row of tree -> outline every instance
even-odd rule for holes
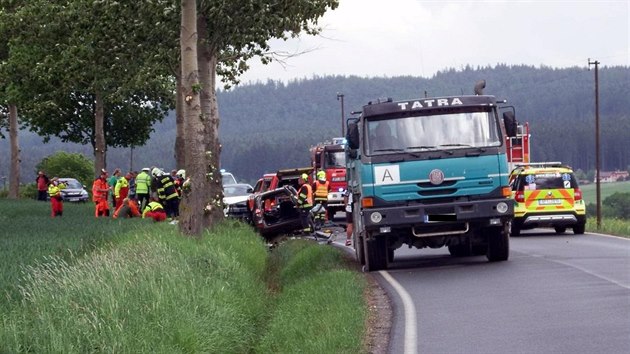
[[[198,234],[223,215],[218,206],[221,187],[218,169],[220,159],[218,137],[219,118],[215,90],[217,73],[228,86],[238,82],[238,76],[247,69],[246,60],[258,56],[267,62],[274,58],[266,42],[272,38],[283,38],[303,32],[314,34],[318,32],[317,21],[327,10],[337,6],[337,0],[302,0],[274,3],[258,0],[221,1],[189,0],[161,0],[133,2],[82,0],[49,1],[45,0],[1,0],[0,6],[0,105],[7,107],[12,155],[10,195],[17,198],[19,183],[19,149],[17,137],[18,122],[47,139],[55,135],[63,141],[92,145],[95,162],[95,175],[105,166],[108,147],[127,147],[144,145],[155,122],[162,120],[168,110],[176,108],[177,128],[175,155],[177,166],[186,168],[192,180],[190,192],[184,196],[180,228],[185,233]]]

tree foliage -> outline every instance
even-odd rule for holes
[[[87,185],[93,181],[93,173],[94,165],[93,161],[86,157],[85,155],[77,153],[68,153],[60,151],[44,158],[37,164],[35,174],[38,171],[44,171],[51,178],[55,176],[59,177],[72,178],[79,180],[82,184]]]

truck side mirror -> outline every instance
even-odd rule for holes
[[[506,131],[506,134],[510,137],[516,137],[517,131],[517,122],[514,114],[512,111],[508,111],[503,113],[503,118]]]
[[[357,121],[350,121],[352,122],[348,122],[348,126],[346,140],[347,138],[348,147],[353,150],[354,150],[358,149],[360,145],[359,138],[359,130],[358,126]]]

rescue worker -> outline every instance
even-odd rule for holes
[[[167,216],[175,220],[179,215],[179,196],[177,193],[174,181],[171,176],[156,168],[152,172],[157,178],[157,189],[158,197],[166,212]]]
[[[62,216],[63,212],[63,199],[61,194],[61,190],[66,188],[66,185],[63,183],[58,181],[58,177],[53,177],[50,181],[48,188],[48,194],[50,198],[51,204],[51,211],[52,209],[51,217]]]
[[[102,169],[101,173],[97,179],[93,183],[92,190],[93,200],[95,203],[95,217],[99,217],[103,216],[108,217],[109,215],[109,206],[108,201],[109,187],[107,179],[107,174],[106,170]]]
[[[133,199],[129,198],[124,198],[122,203],[120,207],[116,209],[113,215],[113,218],[123,217],[124,218],[140,217],[141,215],[140,211],[139,211],[137,203]]]
[[[38,191],[37,201],[47,201],[47,194],[48,186],[50,182],[49,178],[45,175],[43,171],[39,171],[37,176],[36,179],[36,183]]]
[[[310,234],[314,229],[313,222],[310,216],[310,210],[313,205],[313,197],[312,188],[308,181],[308,176],[305,172],[299,180],[300,189],[297,192],[297,206],[300,213],[300,218],[302,225],[302,234]]]
[[[119,208],[122,204],[124,199],[127,198],[129,190],[129,180],[131,177],[130,173],[128,173],[124,176],[121,176],[117,181],[114,188],[115,206],[115,210]]]
[[[111,177],[109,177],[108,181],[109,191],[109,195],[111,202],[112,208],[116,209],[116,201],[114,193],[115,191],[115,187],[118,180],[120,178],[121,172],[120,168],[116,168],[113,173]]]
[[[318,220],[323,224],[328,218],[326,207],[327,207],[328,194],[330,190],[330,184],[326,179],[326,175],[325,171],[321,170],[316,173],[317,179],[314,186],[314,203],[315,205],[319,204],[323,207],[324,211],[316,214],[315,217],[318,218],[323,218],[323,220]]]
[[[167,217],[163,207],[155,198],[151,198],[150,201],[144,209],[142,214],[142,218],[152,218],[156,222],[164,221]]]
[[[136,194],[139,205],[142,211],[149,201],[151,182],[150,169],[147,167],[142,169],[142,171],[137,175],[135,179],[136,189]]]
[[[176,189],[180,199],[182,198],[183,185],[186,182],[185,171],[184,169],[179,169],[181,170],[176,171],[175,179],[175,183]]]
[[[347,190],[345,194],[344,202],[345,202],[346,226],[346,237],[345,246],[351,246],[352,242],[353,224],[353,216],[352,207],[353,199],[352,194]]]

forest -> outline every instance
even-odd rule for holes
[[[595,169],[595,88],[594,71],[585,67],[559,68],[499,64],[494,66],[443,70],[428,78],[406,76],[369,78],[352,76],[327,76],[299,79],[286,83],[275,81],[252,83],[217,92],[220,118],[221,165],[242,181],[253,183],[261,174],[283,168],[304,166],[309,164],[308,148],[318,142],[342,135],[341,102],[336,96],[343,92],[345,119],[371,100],[387,97],[399,100],[430,96],[472,94],[475,81],[486,79],[485,93],[507,100],[507,104],[515,107],[518,122],[529,122],[531,135],[532,161],[561,161],[583,171]],[[601,167],[603,171],[629,168],[630,160],[627,145],[630,140],[630,67],[599,67],[599,104]],[[107,153],[107,167],[137,170],[150,166],[159,166],[169,170],[176,168],[174,155],[175,127],[174,113],[170,112],[162,122],[156,124],[148,142],[133,149],[110,148]],[[47,143],[24,127],[19,136],[22,161],[22,183],[30,183],[36,176],[35,165],[43,158],[57,151],[80,152],[93,159],[91,146],[60,142],[54,138]],[[0,179],[5,178],[9,170],[9,143],[3,138],[0,142]]]

